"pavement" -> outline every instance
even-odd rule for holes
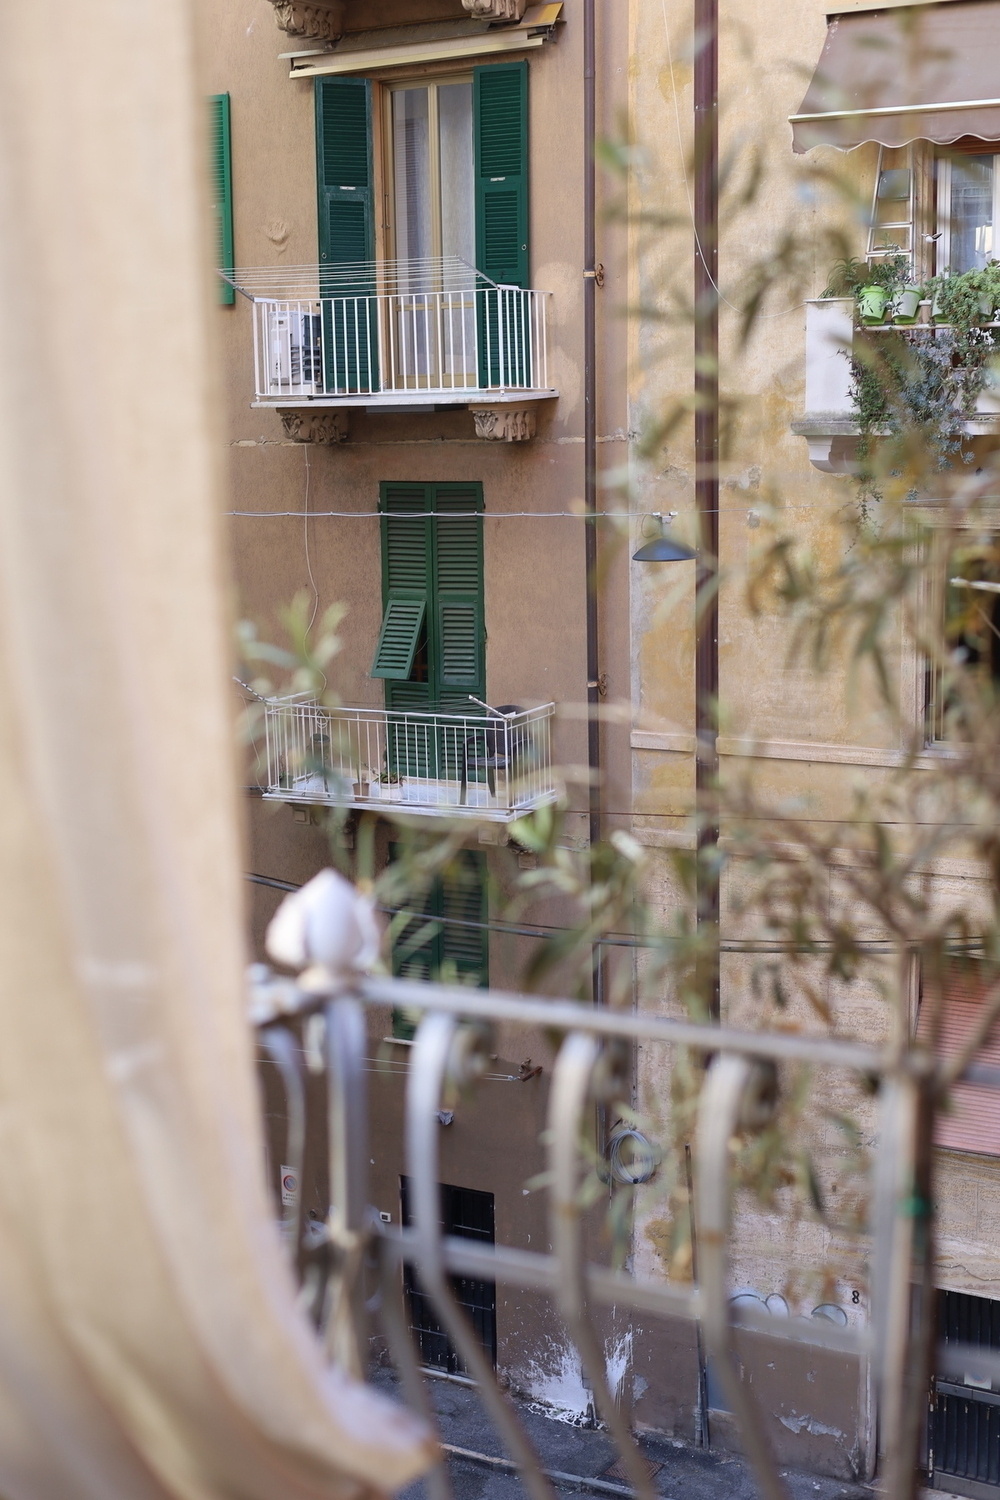
[[[428,1383],[435,1403],[443,1444],[477,1454],[477,1458],[449,1455],[448,1464],[455,1500],[522,1500],[526,1492],[517,1474],[489,1463],[506,1457],[472,1385],[431,1378]],[[617,1457],[613,1444],[605,1432],[554,1419],[543,1407],[515,1400],[518,1415],[546,1470],[561,1477],[552,1480],[556,1493],[626,1496],[631,1493],[622,1477],[607,1472]],[[702,1449],[674,1440],[643,1435],[638,1444],[651,1465],[661,1465],[652,1480],[657,1493],[671,1500],[757,1500],[758,1490],[748,1464],[738,1456]],[[870,1487],[782,1469],[791,1500],[873,1500]],[[373,1383],[401,1400],[398,1381],[392,1370],[376,1370]],[[425,1485],[419,1481],[402,1492],[400,1500],[428,1500]],[[945,1500],[938,1491],[933,1500]]]

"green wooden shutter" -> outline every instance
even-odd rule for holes
[[[477,268],[492,280],[502,284],[527,287],[529,278],[528,233],[528,159],[527,62],[487,65],[475,69],[473,89],[475,146]]]
[[[228,92],[210,97],[210,117],[211,183],[215,229],[216,261],[217,267],[231,277],[234,271],[234,240],[232,190],[230,99]],[[233,305],[236,299],[233,286],[219,278],[218,301],[225,305]]]
[[[426,612],[426,597],[422,595],[410,596],[392,593],[387,602],[370,676],[391,680],[405,680],[409,678]]]
[[[371,87],[368,79],[320,77],[315,87],[320,281],[323,306],[325,393],[330,394],[363,393],[378,390],[378,328],[374,302],[357,302],[375,292],[371,266],[374,255],[373,181],[371,133]],[[331,273],[324,279],[324,267]]]
[[[499,286],[529,286],[527,61],[475,68],[473,86],[476,193],[476,268]],[[477,322],[480,386],[487,388],[524,381],[523,358],[513,362],[512,353],[524,343],[516,335],[523,334],[520,299],[486,287],[477,294]]]
[[[435,533],[434,624],[432,639],[440,697],[465,713],[478,714],[477,706],[468,702],[469,692],[483,698],[485,691],[485,637],[483,607],[483,565],[481,508],[483,495],[478,487],[453,487],[438,487],[434,502],[436,511],[453,513],[438,516]]]
[[[442,925],[440,945],[442,965],[453,965],[459,982],[484,987],[489,985],[488,954],[486,862],[484,856],[475,851],[464,850],[438,881],[437,897]]]

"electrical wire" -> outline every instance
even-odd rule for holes
[[[407,907],[390,907],[380,903],[376,910],[387,916],[403,914],[424,920],[427,925],[490,932],[499,934],[548,939],[575,930],[565,926],[549,924],[518,924],[451,917],[446,919],[436,918]],[[759,955],[801,953],[818,954],[835,950],[833,943],[821,942],[807,945],[753,940],[741,941],[722,939],[720,951],[731,954],[742,953]],[[682,940],[665,935],[653,940],[626,934],[608,934],[586,942],[603,946],[650,951],[678,946]],[[863,940],[854,945],[858,951],[871,954],[896,954],[899,945],[894,941]],[[245,878],[251,882],[291,892],[302,888],[297,884],[253,873],[246,873]],[[983,947],[980,940],[972,940],[968,943],[949,946],[949,952],[977,952]]]
[[[674,73],[671,41],[665,0],[661,0],[661,5],[671,81],[671,91],[679,153],[689,216],[698,255],[709,281],[721,302],[737,313],[743,313],[743,309],[734,304],[723,294],[706,261],[695,218],[686,161]],[[757,322],[783,317],[805,306],[804,300],[781,311],[757,315]]]
[[[483,519],[494,520],[517,519],[569,519],[587,521],[588,517],[581,511],[552,511],[490,512],[486,511],[462,512],[421,512],[403,515],[372,510],[343,512],[333,511],[233,511],[224,512],[227,517],[246,518],[287,518],[300,519],[306,514],[311,519],[335,518],[340,519],[382,519],[389,515],[395,520],[456,519]],[[596,520],[640,520],[657,513],[642,511],[597,511]],[[821,502],[797,502],[784,507],[789,512],[820,509],[828,510],[829,506]],[[735,502],[731,505],[717,507],[702,514],[746,513],[746,503]]]

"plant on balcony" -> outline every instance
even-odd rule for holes
[[[863,516],[869,501],[881,498],[872,463],[875,441],[882,438],[901,444],[919,430],[939,471],[961,456],[963,463],[971,460],[965,441],[965,426],[986,383],[997,340],[986,326],[1000,303],[1000,262],[953,276],[934,276],[923,288],[913,283],[908,257],[898,253],[873,262],[850,258],[835,263],[825,296],[854,297],[858,314],[852,359],[852,395],[859,432],[858,455]],[[910,304],[922,297],[932,298],[937,328],[915,328],[905,333],[866,330],[883,322],[888,306],[895,306],[897,323],[911,323],[914,309]]]
[[[889,310],[895,307],[904,295],[916,293],[918,303],[921,289],[913,279],[910,258],[901,252],[865,260],[849,257],[839,260],[832,269],[828,286],[822,295],[826,297],[854,297],[860,320],[867,324],[882,324]]]

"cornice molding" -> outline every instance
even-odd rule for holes
[[[275,16],[278,27],[291,36],[324,43],[335,43],[343,35],[345,0],[270,0],[275,10]]]

